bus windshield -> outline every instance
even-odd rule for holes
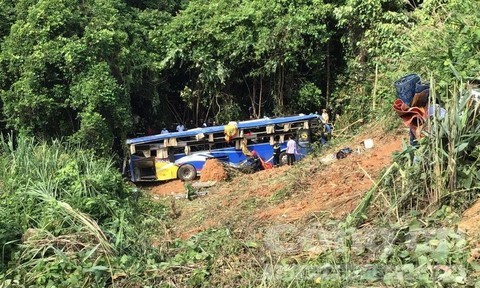
[[[253,151],[267,163],[271,163],[273,156],[273,146],[276,141],[280,146],[280,165],[286,163],[286,144],[290,135],[296,139],[298,150],[297,159],[304,157],[311,149],[312,131],[318,127],[318,114],[303,115],[260,119],[236,122],[231,122],[226,125],[222,125],[192,129],[180,132],[165,133],[126,140],[129,152],[128,167],[130,178],[133,182],[179,179],[183,181],[190,181],[194,179],[200,174],[207,159],[217,159],[234,167],[251,157],[245,150]]]

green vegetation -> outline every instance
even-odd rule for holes
[[[4,16],[0,29],[0,92],[2,104],[3,127],[43,138],[66,137],[71,142],[94,148],[99,153],[108,153],[112,148],[121,153],[125,137],[146,132],[149,127],[158,130],[177,121],[192,121],[198,126],[200,120],[210,118],[219,123],[248,117],[248,107],[252,105],[256,116],[286,113],[313,112],[323,107],[330,107],[333,113],[351,112],[357,117],[377,118],[378,113],[370,113],[390,102],[393,92],[392,82],[408,72],[432,73],[442,86],[455,76],[471,79],[478,78],[480,72],[476,60],[479,56],[478,13],[474,1],[425,1],[420,5],[415,1],[385,0],[299,1],[178,1],[160,0],[138,1],[58,1],[2,0],[0,13]]]
[[[98,159],[80,148],[57,141],[50,143],[35,143],[34,139],[19,137],[16,142],[3,140],[0,144],[2,164],[0,170],[0,180],[2,191],[0,195],[1,211],[0,223],[2,255],[0,279],[8,286],[50,286],[62,287],[81,286],[104,286],[119,271],[131,269],[131,266],[157,259],[158,253],[146,253],[152,249],[151,237],[160,231],[161,223],[165,218],[165,208],[142,197],[136,202],[129,188],[115,169],[111,160]]]
[[[480,180],[478,107],[469,102],[470,89],[480,80],[480,12],[477,0],[343,0],[255,1],[225,0],[199,1],[146,0],[142,1],[0,0],[0,127],[3,137],[0,143],[0,287],[114,287],[203,286],[323,287],[368,286],[459,287],[476,285],[478,264],[468,260],[471,251],[464,235],[454,228],[459,214],[478,197]],[[218,123],[247,118],[250,105],[256,116],[314,112],[326,106],[342,116],[335,128],[346,127],[357,120],[382,121],[388,129],[399,125],[392,117],[393,81],[414,71],[432,83],[432,104],[438,98],[448,112],[444,119],[433,118],[419,148],[405,147],[351,215],[341,223],[328,224],[326,217],[309,224],[323,235],[338,235],[313,257],[304,257],[305,249],[286,249],[299,238],[298,229],[283,229],[274,245],[226,227],[217,227],[195,235],[187,240],[171,240],[169,210],[126,184],[115,167],[123,152],[125,138],[190,119],[197,125],[210,117]],[[295,180],[305,169],[300,165],[294,168],[291,184],[279,190],[270,201],[281,202],[303,186]],[[244,202],[246,210],[259,205],[255,199]],[[367,222],[375,227],[369,235]]]

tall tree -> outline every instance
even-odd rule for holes
[[[299,91],[305,82],[318,86],[323,75],[310,75],[315,68],[324,65],[326,43],[330,36],[326,26],[327,18],[333,7],[320,1],[297,1],[293,3],[286,1],[248,1],[230,0],[228,1],[190,1],[187,9],[175,17],[165,31],[165,42],[169,44],[162,63],[166,69],[177,68],[175,72],[189,76],[185,81],[184,100],[195,110],[202,108],[207,111],[213,101],[213,109],[218,116],[221,110],[218,106],[226,107],[234,98],[237,109],[246,105],[253,105],[258,116],[264,111],[280,113],[292,110]]]

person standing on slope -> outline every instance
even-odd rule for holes
[[[329,137],[331,133],[331,127],[328,111],[327,113],[327,109],[323,109],[322,115],[322,122],[324,125],[325,132],[326,132]]]
[[[289,140],[287,143],[287,151],[286,149],[288,165],[293,165],[295,161],[295,154],[297,154],[297,150],[296,143],[292,134],[289,138]]]
[[[275,139],[273,147],[273,165],[274,167],[278,167],[280,163],[281,146],[279,142]]]

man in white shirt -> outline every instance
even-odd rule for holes
[[[176,128],[176,131],[179,132],[183,132],[184,130],[184,125],[181,123],[179,123]]]
[[[293,165],[293,164],[295,161],[295,154],[297,154],[297,150],[296,143],[294,139],[293,135],[291,135],[287,143],[287,147],[286,151],[287,155],[287,159],[288,165]]]
[[[161,131],[161,134],[165,134],[170,132],[165,128],[164,127]]]

